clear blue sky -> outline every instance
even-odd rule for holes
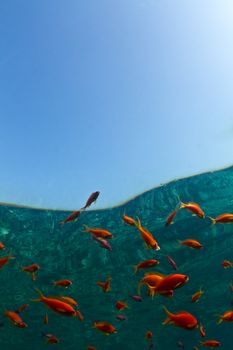
[[[90,193],[97,190],[101,192],[96,208],[117,204],[136,194],[172,179],[232,164],[233,138],[233,19],[233,2],[221,0],[178,0],[174,1],[158,0],[42,0],[38,1],[24,0],[18,1],[9,0],[0,2],[0,142],[1,156],[0,179],[0,201],[12,202],[45,207],[75,209],[83,205]]]

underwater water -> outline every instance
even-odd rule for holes
[[[178,212],[173,225],[165,227],[165,220],[178,203],[178,193],[183,202],[196,201],[208,216],[215,217],[222,213],[233,212],[233,168],[203,174],[175,181],[149,191],[120,206],[104,210],[88,210],[81,214],[76,222],[60,225],[59,222],[65,219],[69,213],[60,211],[30,209],[5,205],[0,205],[0,240],[6,246],[6,250],[0,252],[3,257],[11,251],[15,259],[0,269],[0,322],[0,350],[41,349],[47,346],[55,346],[59,349],[86,349],[91,344],[98,350],[149,349],[149,342],[145,338],[145,332],[150,329],[153,333],[154,349],[159,350],[179,349],[177,343],[180,339],[184,344],[184,349],[192,349],[202,340],[198,328],[191,331],[169,325],[161,325],[167,316],[162,308],[163,304],[172,312],[184,310],[191,312],[206,329],[207,339],[218,339],[221,343],[220,349],[232,349],[232,322],[217,324],[218,315],[233,308],[231,302],[233,295],[229,288],[232,281],[232,269],[223,269],[222,260],[233,260],[233,224],[220,224],[212,225],[210,218],[200,219],[183,209]],[[139,303],[128,296],[137,293],[137,286],[145,271],[134,274],[133,266],[144,260],[158,259],[161,263],[151,271],[158,271],[166,275],[175,273],[165,256],[170,255],[178,264],[178,273],[189,275],[189,281],[183,286],[175,291],[173,298],[156,295],[153,300],[148,296],[146,286],[142,287],[141,294],[144,300]],[[47,296],[70,296],[78,301],[79,309],[84,316],[84,320],[59,315],[45,308],[45,304],[31,301],[39,296],[34,288],[38,288]],[[124,212],[129,216],[140,218],[143,226],[151,232],[162,248],[158,251],[146,249],[136,227],[128,226],[121,220]],[[93,227],[105,228],[113,234],[111,241],[112,252],[101,248],[83,228],[84,224]],[[29,327],[23,328],[15,327],[4,315],[4,310],[16,310],[21,305],[26,303],[30,306],[20,315]],[[106,336],[92,326],[95,320],[111,322],[117,329],[117,333]],[[117,300],[128,301],[129,307],[121,313],[127,315],[127,320],[121,322],[115,318],[118,313],[115,306]],[[197,239],[203,245],[203,249],[197,250],[181,245],[176,241],[189,238]],[[35,263],[41,265],[34,283],[30,275],[21,271],[21,266],[25,266]],[[64,278],[72,280],[74,285],[67,289],[53,287],[53,281]],[[111,277],[111,292],[104,293],[95,281],[105,281],[109,273]],[[55,334],[60,340],[60,344],[48,345],[41,332]],[[191,303],[191,297],[201,286],[204,291],[202,298],[196,303]],[[42,322],[47,310],[49,321],[47,325]]]

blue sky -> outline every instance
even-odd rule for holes
[[[96,208],[104,207],[117,204],[136,194],[172,179],[232,164],[233,136],[233,71],[232,67],[233,57],[232,37],[233,33],[233,1],[165,0],[82,0],[72,0],[8,1],[0,3],[0,138],[1,160],[0,183],[0,201],[55,208],[75,209],[83,205],[90,193],[97,190],[101,192]]]

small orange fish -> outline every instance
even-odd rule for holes
[[[49,321],[48,318],[48,314],[46,313],[44,317],[43,323],[47,325]]]
[[[196,241],[198,240],[191,239],[187,239],[183,241],[178,240],[178,242],[182,245],[187,246],[194,249],[202,249],[203,247],[200,242]]]
[[[205,337],[206,335],[206,333],[202,325],[201,323],[199,328],[201,337]]]
[[[202,346],[213,348],[219,347],[221,344],[219,341],[215,340],[208,340],[204,342],[200,342],[199,345]]]
[[[63,296],[59,297],[59,298],[68,303],[77,307],[78,307],[78,305],[77,301],[70,297],[64,296]]]
[[[5,249],[5,245],[1,242],[0,243],[0,250],[4,250]]]
[[[96,347],[92,346],[89,346],[88,345],[87,350],[97,350]]]
[[[107,230],[100,228],[91,228],[86,225],[83,225],[85,229],[84,232],[86,232],[91,233],[97,237],[103,238],[106,239],[111,239],[113,237],[112,233]]]
[[[203,211],[199,205],[200,204],[194,203],[196,202],[191,202],[185,203],[181,201],[180,204],[180,209],[184,209],[183,208],[188,210],[194,214],[195,215],[201,218],[204,218],[205,216],[204,212]]]
[[[124,222],[125,223],[132,226],[136,226],[136,223],[134,219],[130,217],[125,215],[125,213],[124,213],[122,218]]]
[[[117,333],[117,331],[115,327],[111,324],[107,322],[95,321],[93,327],[104,333],[105,335],[109,335],[112,334]]]
[[[67,288],[73,284],[72,281],[71,281],[67,279],[65,279],[56,281],[53,282],[54,286],[60,287]]]
[[[59,343],[59,339],[57,337],[52,334],[44,334],[44,335],[47,339],[47,343],[52,344],[54,344]]]
[[[7,256],[1,257],[0,260],[0,268],[1,268],[8,263],[11,259],[15,259],[16,258],[12,256],[11,253]]]
[[[72,306],[68,303],[64,301],[58,297],[47,297],[42,294],[38,289],[36,289],[39,294],[39,299],[33,300],[37,302],[42,302],[48,307],[55,312],[61,315],[69,316],[70,317],[74,317],[76,316],[76,312]]]
[[[111,289],[110,282],[111,284],[111,279],[110,275],[109,275],[106,282],[101,282],[97,281],[96,284],[101,287],[104,292],[109,292]]]
[[[232,262],[228,260],[224,260],[222,263],[222,266],[225,268],[232,268],[233,267],[233,263]]]
[[[176,208],[168,217],[166,220],[165,226],[169,226],[169,225],[173,224],[173,220],[176,215],[178,211]]]
[[[16,326],[20,328],[24,328],[28,327],[27,325],[22,319],[19,314],[19,310],[15,311],[6,310],[5,312],[5,316]]]
[[[138,217],[138,222],[136,224],[137,229],[140,231],[141,235],[141,237],[145,243],[148,249],[159,250],[160,250],[160,248],[157,241],[156,241],[152,235],[146,228],[142,227],[141,223]]]
[[[81,314],[80,310],[76,310],[76,315],[80,321],[83,321],[84,317],[82,313]]]
[[[219,324],[223,322],[223,321],[228,322],[233,322],[233,312],[232,310],[228,310],[230,311],[226,311],[222,316],[221,314],[217,323]]]
[[[192,330],[198,327],[198,322],[196,318],[191,313],[184,311],[176,312],[178,313],[174,314],[169,311],[168,311],[166,307],[163,307],[164,311],[166,312],[168,316],[163,323],[163,325],[170,324],[189,330]]]
[[[121,301],[117,301],[116,305],[115,305],[117,310],[123,310],[127,308],[128,308],[128,304],[126,301],[125,303]]]
[[[150,339],[154,336],[153,335],[152,331],[148,330],[146,333],[146,337],[145,335],[146,339]]]
[[[198,301],[199,301],[199,300],[204,293],[204,291],[200,289],[200,290],[196,292],[193,294],[191,299],[192,303],[194,303]]]
[[[155,259],[150,259],[152,260],[147,260],[139,263],[138,265],[134,266],[135,273],[137,273],[140,269],[151,268],[159,264],[159,261]]]
[[[142,285],[146,285],[149,289],[149,295],[151,295],[153,300],[153,296],[154,298],[156,288],[161,281],[164,277],[164,275],[162,275],[159,273],[156,273],[152,274],[145,274],[143,278],[141,280],[138,285],[138,294],[140,294],[140,292]]]
[[[61,225],[63,225],[69,222],[75,222],[78,218],[80,216],[81,212],[80,210],[76,211],[75,211],[70,214],[66,219],[60,222]]]
[[[212,224],[216,224],[223,223],[221,224],[228,223],[233,223],[233,214],[231,213],[226,213],[222,214],[216,217],[217,218],[213,218],[209,216],[207,217],[210,218],[212,222]]]
[[[36,280],[36,276],[35,274],[40,268],[41,267],[37,264],[33,263],[32,265],[24,267],[22,267],[22,271],[24,272],[31,273],[32,279],[34,281]]]

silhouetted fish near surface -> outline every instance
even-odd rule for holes
[[[81,211],[79,210],[77,211],[75,211],[70,214],[66,219],[60,222],[61,225],[62,223],[62,225],[69,222],[73,222],[77,220],[81,213]]]
[[[93,203],[96,201],[100,193],[99,191],[95,191],[97,192],[93,192],[88,199],[84,207],[80,209],[86,210],[84,209],[88,208]]]

